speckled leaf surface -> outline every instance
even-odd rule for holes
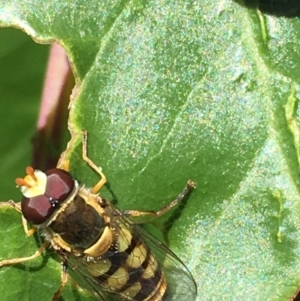
[[[19,1],[0,0],[0,25],[20,27],[37,41],[44,43],[58,41],[68,52],[75,74],[77,86],[73,93],[70,111],[70,127],[72,131],[88,130],[89,155],[104,171],[109,181],[110,189],[104,188],[100,193],[109,199],[115,198],[120,209],[156,210],[174,198],[181,190],[188,179],[196,181],[197,187],[183,207],[160,220],[168,232],[169,246],[188,266],[195,278],[199,291],[197,300],[289,300],[297,290],[300,280],[299,158],[299,42],[300,20],[265,16],[258,11],[249,10],[229,1],[43,1]],[[0,290],[6,300],[48,300],[52,297],[41,297],[47,290],[47,296],[53,294],[55,284],[59,284],[59,265],[50,253],[48,262],[38,270],[39,261],[26,264],[26,268],[1,268],[0,276],[6,284]],[[11,238],[1,249],[1,258],[31,254],[37,242],[24,237],[18,215],[3,209],[1,221],[1,239],[7,235]],[[79,139],[72,141],[75,150],[70,153],[71,171],[77,179],[86,185],[91,187],[98,178],[81,159]],[[65,300],[77,300],[71,288],[64,295]],[[12,289],[18,290],[18,297],[12,298]]]

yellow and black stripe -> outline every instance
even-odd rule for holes
[[[127,229],[122,226],[120,226],[116,232],[116,240],[113,242],[109,251],[102,255],[101,258],[94,262],[89,262],[89,270],[99,284],[108,290],[118,294],[122,297],[129,300],[144,301],[163,301],[167,291],[167,285],[165,276],[160,266],[150,250],[138,234],[132,233]]]

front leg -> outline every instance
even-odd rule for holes
[[[136,217],[148,217],[151,219],[155,219],[161,216],[167,212],[172,208],[178,205],[178,203],[184,199],[190,192],[191,190],[195,188],[195,184],[192,180],[188,180],[186,185],[179,195],[172,201],[168,204],[159,210],[157,211],[147,211],[127,210],[122,212],[123,215],[127,215],[127,216],[135,218]],[[148,220],[144,222],[151,222]]]

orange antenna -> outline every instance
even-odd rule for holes
[[[30,166],[28,166],[27,168],[26,166],[26,171],[27,175],[23,178],[17,178],[15,181],[17,185],[17,186],[21,187],[24,186],[28,188],[35,186],[38,180],[35,174],[35,170]]]
[[[27,165],[26,170],[27,175],[31,176],[35,181],[37,181],[37,177],[36,177],[33,167],[29,166],[28,167]]]
[[[29,188],[31,187],[29,183],[24,180],[26,179],[21,178],[17,178],[15,181],[16,185],[19,187],[20,187],[24,186]]]
[[[46,174],[38,170],[34,170],[30,165],[26,169],[26,176],[23,178],[17,178],[15,181],[17,185],[21,190],[24,196],[29,197],[40,195],[44,193],[46,188],[47,178]]]

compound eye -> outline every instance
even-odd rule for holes
[[[37,193],[33,186],[28,187],[24,188],[24,185],[30,186],[29,185],[28,177],[23,179],[17,179],[17,184],[21,184],[21,189],[25,197],[23,199],[21,205],[22,213],[26,220],[31,222],[36,225],[39,225],[46,222],[53,214],[58,207],[67,199],[72,192],[75,185],[75,181],[68,172],[60,169],[55,168],[49,170],[44,173],[38,171],[34,171],[34,176],[38,181],[39,175],[38,173],[44,174],[46,176],[45,187],[42,193]]]
[[[47,221],[48,218],[54,213],[55,209],[51,204],[48,197],[45,195],[41,195],[39,196],[28,198],[24,197],[21,203],[21,205],[22,213],[26,220],[34,224],[35,225],[39,225]]]
[[[64,201],[66,200],[73,190],[75,185],[75,181],[74,180],[70,174],[64,170],[55,168],[46,171],[47,178],[47,182],[45,194],[46,195],[54,200],[56,200],[59,204]]]

